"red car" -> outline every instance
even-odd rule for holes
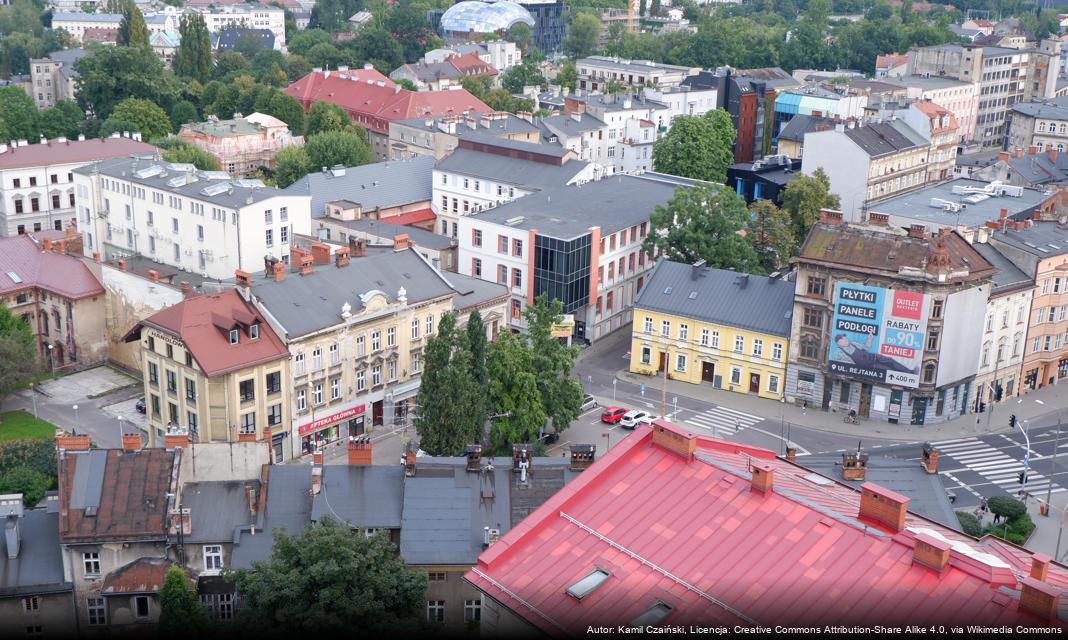
[[[601,413],[601,421],[608,424],[617,424],[627,412],[627,409],[620,407],[608,407]]]

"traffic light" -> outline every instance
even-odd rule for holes
[[[1027,471],[1021,471],[1018,476],[1019,480],[1019,484],[1024,485],[1027,483]]]
[[[1011,414],[1009,420],[1009,425],[1010,429],[1015,428],[1017,420],[1015,414]]]

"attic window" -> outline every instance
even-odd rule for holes
[[[252,340],[259,338],[259,323],[253,323],[249,328],[249,335]]]
[[[238,344],[239,340],[239,332],[236,328],[229,331],[229,338],[230,344]]]
[[[697,298],[697,292],[695,291],[691,291],[688,297],[688,299],[693,300]]]
[[[665,295],[669,295],[672,293],[673,287],[669,286],[665,288],[664,293]]]
[[[629,626],[634,627],[641,628],[658,625],[672,610],[671,606],[661,601],[657,601],[652,607],[632,619]]]
[[[566,593],[580,600],[586,597],[607,580],[610,575],[608,571],[596,567],[593,571],[570,586],[566,589]]]

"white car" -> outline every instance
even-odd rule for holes
[[[622,428],[629,429],[633,429],[642,424],[649,424],[658,417],[643,410],[632,410],[627,413],[620,419],[619,424]]]

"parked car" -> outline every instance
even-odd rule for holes
[[[627,429],[633,429],[642,424],[649,424],[658,417],[643,410],[633,410],[623,415],[619,422],[620,426]]]
[[[146,414],[146,406],[145,397],[140,398],[135,405],[135,408],[139,413]]]
[[[582,412],[592,409],[597,406],[597,402],[595,401],[592,395],[586,394],[584,397],[582,404],[580,408]]]
[[[621,407],[607,407],[601,414],[601,421],[608,424],[617,424],[625,414],[627,414],[628,410]]]
[[[559,433],[553,432],[543,433],[541,438],[546,445],[554,444],[558,442],[560,437]]]

